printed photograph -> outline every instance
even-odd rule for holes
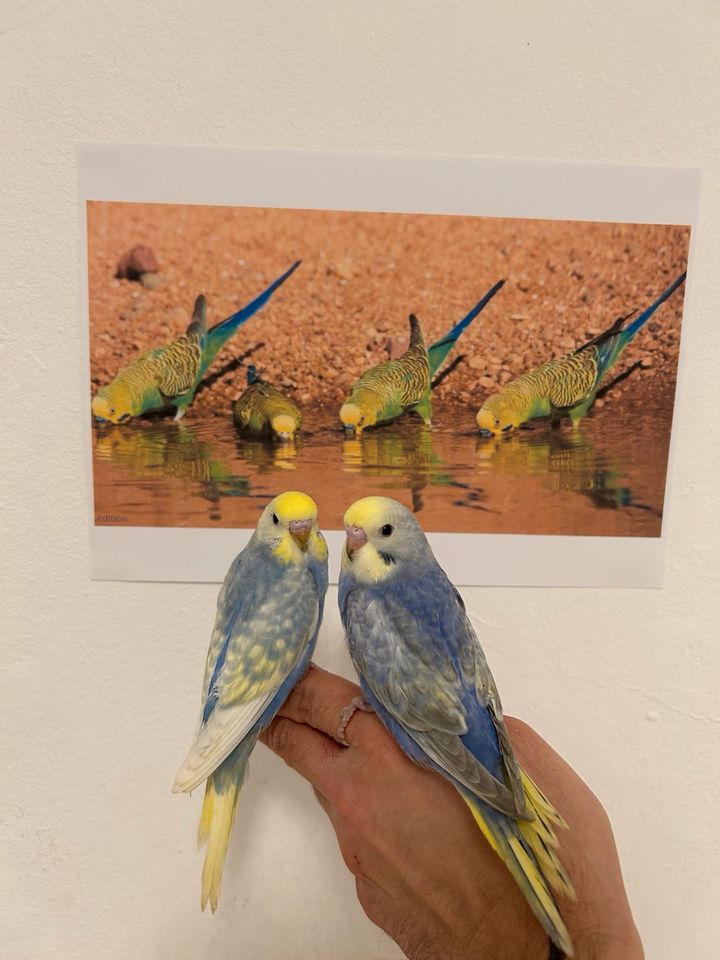
[[[661,536],[690,232],[690,226],[247,207],[89,201],[87,207],[90,374],[88,405],[92,429],[94,521],[97,526],[254,528],[260,510],[284,489],[301,489],[321,504],[325,529],[341,529],[344,509],[357,497],[378,494],[403,501],[429,532],[625,537]]]

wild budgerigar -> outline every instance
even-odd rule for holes
[[[328,580],[327,547],[317,525],[317,506],[311,498],[300,492],[283,492],[264,508],[250,542],[230,566],[218,598],[216,618],[208,652],[202,690],[202,716],[199,732],[175,779],[174,792],[189,792],[207,780],[198,834],[199,846],[207,845],[202,877],[201,907],[216,910],[224,861],[249,757],[262,730],[267,727],[309,665],[322,617]]]
[[[573,895],[572,885],[557,855],[556,826],[564,825],[561,817],[517,763],[509,739],[496,686],[461,597],[436,560],[424,534],[412,513],[399,502],[383,497],[366,497],[349,506],[344,518],[347,536],[339,584],[339,605],[352,659],[358,672],[364,697],[406,754],[419,764],[437,772],[449,780],[465,800],[480,830],[508,868],[552,941],[569,957],[572,953],[571,942],[553,894]]]
[[[273,386],[258,377],[255,366],[249,365],[247,373],[247,388],[235,402],[233,409],[234,422],[241,431],[253,435],[274,437],[282,441],[293,440],[302,423],[302,416],[296,404]]]
[[[684,273],[632,322],[623,326],[633,315],[621,317],[605,331],[574,351],[546,363],[528,373],[508,382],[502,390],[485,401],[477,414],[476,420],[482,436],[490,436],[509,432],[530,419],[547,416],[557,419],[565,415],[569,416],[575,428],[592,405],[604,377],[636,334],[655,312],[686,279]]]
[[[443,337],[427,348],[420,323],[414,315],[410,315],[410,340],[408,350],[398,359],[385,361],[366,371],[355,384],[340,410],[340,418],[345,428],[359,434],[366,428],[391,421],[410,411],[417,413],[428,425],[431,420],[431,396],[432,380],[462,333],[502,287],[505,281],[501,280],[492,287],[473,309]]]
[[[99,389],[92,402],[92,414],[99,423],[124,423],[147,412],[176,407],[176,420],[180,420],[192,402],[197,388],[215,356],[238,329],[267,303],[274,293],[300,265],[298,261],[244,308],[209,329],[207,325],[205,296],[196,298],[192,320],[184,335],[171,343],[153,348],[143,353],[120,370],[110,384]]]

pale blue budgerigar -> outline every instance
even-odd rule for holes
[[[556,893],[573,898],[573,888],[557,854],[556,828],[565,822],[517,763],[504,722],[499,695],[484,654],[458,592],[439,565],[417,520],[402,503],[383,497],[366,497],[354,503],[344,514],[347,537],[339,584],[339,605],[352,659],[358,672],[364,697],[406,754],[416,762],[439,773],[452,783],[469,807],[480,830],[508,868],[552,942],[569,957],[573,946],[555,900]]]
[[[174,792],[189,792],[207,780],[198,834],[198,846],[207,845],[202,878],[201,908],[209,902],[213,913],[217,907],[223,867],[248,760],[260,733],[268,726],[310,663],[323,613],[328,580],[327,545],[317,525],[317,505],[304,493],[290,491],[278,495],[265,507],[248,544],[231,564],[219,594],[216,618],[208,652],[202,690],[202,718],[197,736],[175,779]]]

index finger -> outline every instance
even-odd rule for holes
[[[336,740],[341,722],[341,714],[354,698],[363,695],[358,685],[313,665],[304,677],[295,687],[279,711],[278,715],[309,726]],[[359,710],[352,718],[349,739],[351,744],[361,746],[368,744],[377,737],[379,721],[375,716]]]

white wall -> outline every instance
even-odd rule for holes
[[[74,142],[92,140],[447,153],[697,166],[705,168],[703,209],[686,305],[685,364],[670,509],[666,586],[663,591],[467,590],[508,711],[533,723],[575,766],[604,800],[614,823],[631,896],[649,959],[699,958],[717,954],[720,842],[718,533],[718,421],[710,402],[717,387],[720,140],[717,133],[719,8],[713,0],[683,6],[669,0],[603,3],[441,2],[398,0],[147,2],[7,0],[0,8],[0,153],[3,482],[1,733],[0,953],[8,960],[132,958],[278,960],[391,958],[398,953],[361,915],[327,824],[306,787],[263,749],[258,751],[227,870],[224,901],[216,918],[199,915],[199,860],[192,843],[200,799],[172,797],[168,788],[193,726],[199,673],[212,620],[215,586],[89,583],[83,438],[88,412],[79,312],[79,233]],[[333,594],[320,642],[320,663],[347,669]]]

